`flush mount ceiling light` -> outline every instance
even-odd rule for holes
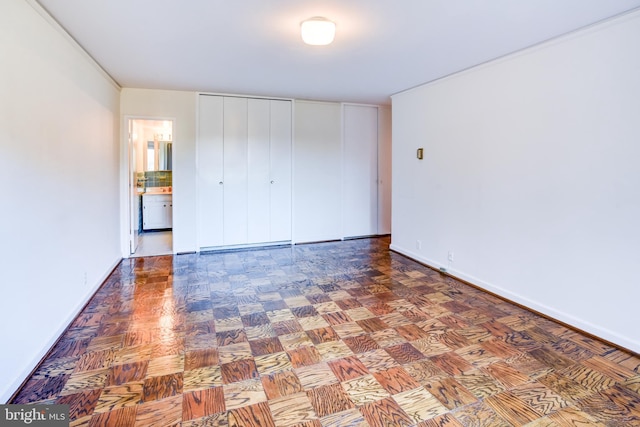
[[[335,35],[335,23],[323,17],[314,17],[301,22],[301,35],[304,42],[310,45],[327,45],[333,42]]]

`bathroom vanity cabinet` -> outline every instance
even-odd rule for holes
[[[143,194],[142,199],[142,208],[143,230],[168,229],[172,228],[172,194]]]

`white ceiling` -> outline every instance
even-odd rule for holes
[[[513,52],[640,6],[639,0],[285,0],[37,0],[120,85],[126,87],[186,90],[368,103],[389,103],[392,94]],[[299,23],[312,16],[323,16],[337,23],[336,41],[330,46],[318,47],[303,45],[299,35]]]

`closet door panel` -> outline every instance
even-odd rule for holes
[[[199,99],[198,150],[198,211],[199,247],[210,247],[286,241],[291,241],[292,226],[292,101],[201,95]]]
[[[248,199],[248,243],[260,243],[270,241],[270,129],[270,101],[266,99],[248,99]]]
[[[270,132],[270,155],[271,187],[270,210],[271,225],[270,229],[271,241],[286,241],[291,240],[292,220],[292,206],[291,202],[292,186],[292,112],[291,101],[271,100]]]
[[[224,200],[223,204],[224,208],[224,245],[247,244],[248,240],[247,228],[248,214],[247,194],[248,190],[247,137],[247,99],[236,97],[224,97]]]
[[[198,160],[197,169],[198,173],[199,237],[199,247],[219,246],[223,244],[223,200],[224,188],[221,184],[224,178],[223,171],[223,98],[219,96],[200,95],[199,100],[198,153]]]
[[[344,167],[343,206],[343,237],[351,237],[373,235],[377,234],[378,223],[377,214],[378,209],[377,202],[378,193],[377,184],[377,167],[378,111],[377,107],[354,105],[344,105],[343,115]]]

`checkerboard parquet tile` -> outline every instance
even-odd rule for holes
[[[389,251],[387,237],[269,249],[124,259],[15,397],[13,403],[69,403],[73,425],[100,426],[328,426],[511,426],[640,425],[640,359],[466,285]]]

